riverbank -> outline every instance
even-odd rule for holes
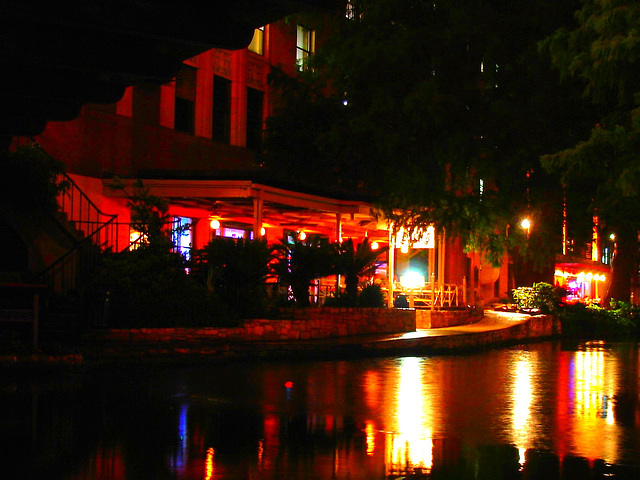
[[[310,359],[345,358],[372,356],[447,353],[469,350],[477,350],[552,338],[560,335],[559,321],[551,316],[486,311],[481,320],[469,324],[443,328],[417,329],[408,333],[356,335],[306,340],[266,340],[210,339],[203,336],[177,336],[149,341],[133,341],[129,338],[119,337],[107,339],[103,336],[89,336],[75,346],[73,353],[57,354],[31,353],[0,355],[0,367],[4,370],[31,370],[45,372],[63,367],[76,368],[113,364],[181,364],[249,360]]]

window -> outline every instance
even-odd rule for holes
[[[176,78],[175,116],[174,124],[174,128],[181,131],[192,134],[194,133],[194,119],[196,87],[196,68],[183,64]]]
[[[306,29],[305,27],[298,25],[297,30],[296,63],[299,71],[306,70],[307,66],[308,57],[315,52],[315,31]]]
[[[135,120],[144,123],[155,125],[159,125],[160,113],[160,85],[148,83],[141,83],[133,86],[133,98],[132,115]]]
[[[213,89],[213,122],[212,139],[224,143],[230,143],[231,106],[231,81],[222,77],[214,76]]]
[[[256,29],[255,30],[253,38],[251,43],[248,47],[249,50],[259,55],[264,55],[264,35],[265,27],[263,26]]]
[[[192,240],[191,219],[183,217],[173,217],[171,232],[172,241],[176,252],[180,254],[187,260],[191,258]]]
[[[263,101],[264,93],[252,88],[247,88],[247,110],[246,133],[246,147],[253,150],[259,150],[262,142],[263,116]]]

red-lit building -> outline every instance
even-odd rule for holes
[[[389,225],[376,217],[369,202],[356,196],[332,191],[314,192],[275,182],[256,164],[255,153],[259,148],[265,119],[271,114],[277,101],[266,82],[272,65],[291,75],[305,67],[305,59],[314,52],[317,39],[313,30],[281,20],[257,29],[250,47],[237,50],[211,49],[184,61],[176,78],[168,83],[138,83],[128,88],[118,103],[103,105],[86,105],[75,120],[51,123],[35,139],[48,154],[63,162],[76,189],[88,198],[101,222],[118,224],[117,232],[104,241],[119,251],[140,235],[130,229],[130,213],[125,196],[109,188],[115,175],[129,185],[139,178],[151,193],[169,200],[169,213],[177,224],[190,226],[175,239],[178,248],[186,252],[193,248],[201,248],[215,235],[256,238],[264,236],[271,244],[295,232],[324,236],[332,241],[351,237],[358,241],[366,237],[382,244],[390,243]],[[499,270],[481,262],[479,255],[465,254],[458,239],[436,238],[429,247],[429,252],[392,250],[394,263],[381,257],[380,277],[386,277],[390,262],[397,281],[411,268],[419,268],[427,282],[465,287],[467,299],[463,299],[461,289],[450,305],[491,301],[508,296],[507,263]],[[80,226],[78,201],[74,207],[69,197],[64,208],[70,219]]]

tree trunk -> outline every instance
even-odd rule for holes
[[[615,256],[612,263],[612,267],[611,278],[608,290],[603,300],[602,306],[609,307],[611,300],[614,300],[626,302],[630,302],[631,282],[637,264],[638,254],[638,239],[637,232],[633,229],[624,229],[617,233],[617,239]]]

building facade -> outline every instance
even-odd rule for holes
[[[131,218],[126,196],[110,187],[115,177],[121,179],[131,193],[135,179],[140,179],[152,194],[169,200],[169,213],[175,224],[184,226],[173,240],[183,253],[203,247],[215,236],[265,238],[271,244],[295,234],[318,235],[334,241],[350,238],[360,242],[364,237],[383,245],[392,244],[391,254],[380,260],[379,278],[388,286],[401,290],[400,279],[411,269],[418,269],[428,283],[464,286],[466,294],[459,292],[456,305],[487,303],[508,296],[508,262],[501,268],[492,268],[476,254],[466,254],[456,238],[437,238],[425,249],[401,250],[389,233],[394,228],[377,215],[369,201],[352,195],[309,191],[278,183],[265,176],[255,157],[260,148],[265,119],[276,109],[278,100],[270,90],[267,77],[273,66],[292,76],[306,67],[306,60],[316,49],[316,31],[284,20],[256,29],[251,46],[240,50],[212,49],[184,61],[174,80],[168,83],[139,83],[128,88],[116,104],[85,106],[77,119],[65,122],[52,122],[34,139],[47,153],[65,164],[68,174],[78,188],[103,215],[115,219],[119,227],[111,240],[116,251],[125,248],[140,235],[131,228]],[[67,213],[72,221],[73,207]],[[394,282],[388,280],[391,272]]]

